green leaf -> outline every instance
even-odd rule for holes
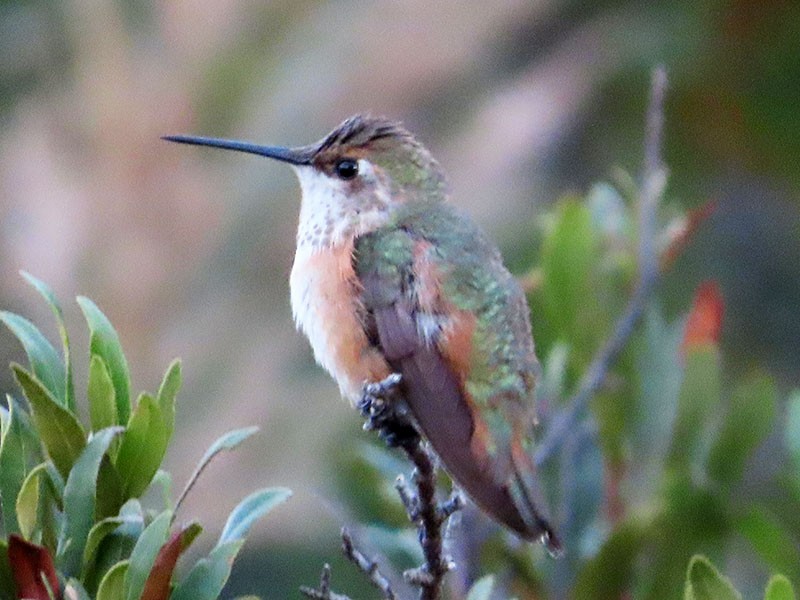
[[[127,499],[123,497],[123,485],[121,477],[112,461],[119,446],[120,436],[113,440],[101,462],[97,480],[96,513],[96,518],[101,519],[117,515],[121,506]]]
[[[126,576],[125,589],[125,600],[138,600],[141,596],[144,587],[159,551],[166,542],[173,514],[170,510],[163,512],[147,526],[138,540],[131,554],[129,568]]]
[[[684,370],[679,348],[683,335],[684,323],[680,320],[667,324],[657,308],[652,305],[643,316],[640,338],[633,340],[630,349],[634,357],[635,372],[638,379],[640,391],[635,410],[630,416],[633,424],[628,452],[636,458],[637,469],[644,473],[657,473],[662,469],[665,455],[669,448],[678,406],[678,400],[684,375]],[[640,486],[634,491],[634,495],[651,492]]]
[[[78,575],[87,539],[95,519],[95,499],[98,473],[101,461],[113,438],[123,430],[119,427],[103,429],[95,434],[79,457],[68,477],[64,493],[64,518],[57,555],[62,571],[68,575]]]
[[[157,394],[157,401],[163,417],[167,433],[166,436],[168,442],[171,437],[174,429],[175,409],[176,396],[181,386],[181,364],[180,360],[174,360],[168,367]]]
[[[287,488],[268,488],[254,492],[241,501],[231,513],[221,534],[217,546],[238,540],[243,540],[253,523],[266,514],[279,504],[287,500],[293,493]]]
[[[71,364],[71,357],[69,339],[61,307],[53,291],[43,282],[25,271],[20,271],[21,275],[35,288],[46,301],[50,307],[56,319],[63,350],[65,369],[65,406],[71,411],[75,412],[75,398]]]
[[[125,522],[134,521],[141,522],[141,519],[136,519],[132,517],[113,516],[104,519],[94,524],[88,533],[82,559],[81,580],[86,580],[88,571],[94,564],[97,552],[103,540]]]
[[[568,340],[573,348],[589,350],[586,343],[596,334],[597,297],[592,291],[591,271],[597,258],[597,237],[593,227],[590,211],[582,202],[573,199],[559,204],[556,226],[544,242],[542,252],[543,283],[541,293],[544,304],[544,320],[554,329],[555,339]]]
[[[148,394],[142,394],[131,417],[119,448],[116,461],[116,467],[122,479],[123,498],[139,497],[148,487],[163,460],[167,444],[167,434],[163,417],[155,399]]]
[[[475,582],[472,586],[467,596],[467,600],[490,600],[494,584],[494,575],[487,575]]]
[[[88,389],[87,393],[89,405],[90,419],[92,430],[97,431],[104,428],[113,426],[118,424],[117,411],[115,400],[115,389],[106,365],[103,359],[95,354],[91,356],[89,368]]]
[[[216,546],[207,557],[198,561],[185,578],[180,582],[171,595],[170,600],[215,600],[219,595],[230,574],[233,562],[245,540],[237,540]]]
[[[48,454],[62,476],[66,478],[70,470],[86,444],[84,431],[74,414],[58,403],[40,381],[19,365],[13,364],[12,369],[31,407],[33,420]]]
[[[710,478],[724,485],[731,486],[741,478],[746,463],[752,452],[770,431],[776,410],[776,390],[772,379],[763,375],[739,386],[734,390],[727,415],[709,456],[708,471]]]
[[[765,593],[764,600],[796,600],[796,598],[792,584],[784,575],[774,575],[769,581]]]
[[[90,354],[99,355],[105,362],[114,385],[117,410],[118,424],[126,424],[130,416],[131,410],[129,369],[117,333],[108,319],[90,299],[82,296],[76,299],[85,316],[91,333],[90,342]]]
[[[741,535],[750,542],[757,553],[773,570],[795,577],[800,577],[800,550],[792,537],[782,524],[763,508],[756,506],[749,511],[747,515],[737,521],[736,526]]]
[[[800,473],[800,389],[796,389],[790,395],[788,399],[786,421],[784,438],[786,446],[791,456],[796,470]]]
[[[126,560],[117,563],[107,572],[101,581],[97,591],[96,600],[122,600],[124,597],[124,583],[125,575],[128,569],[128,561]]]
[[[251,426],[249,427],[233,430],[224,434],[211,445],[199,462],[198,469],[204,468],[213,458],[217,454],[223,450],[231,450],[235,448],[245,440],[258,431],[258,426]]]
[[[588,561],[580,571],[571,598],[585,598],[615,600],[623,596],[625,591],[629,589],[633,578],[634,564],[641,547],[645,542],[643,528],[631,521],[618,526],[595,556]]]
[[[258,430],[257,426],[252,426],[231,431],[226,433],[219,438],[210,446],[201,459],[190,477],[185,487],[176,503],[176,513],[178,508],[203,471],[214,457],[221,451],[233,449]]]
[[[741,600],[741,596],[733,587],[729,580],[720,574],[707,558],[701,555],[694,555],[689,564],[684,591],[684,600]]]
[[[30,321],[13,313],[0,310],[0,318],[21,342],[28,357],[31,370],[53,396],[62,406],[66,406],[65,389],[65,371],[60,357],[52,345]]]
[[[52,461],[48,461],[46,464],[47,471],[49,476],[48,481],[53,487],[53,494],[61,507],[63,499],[65,482],[59,471],[57,469]]]
[[[29,472],[22,485],[16,500],[16,511],[19,524],[19,531],[24,538],[31,540],[38,520],[40,501],[40,478],[43,473],[47,476],[47,463],[41,463]]]
[[[51,462],[47,461],[39,464],[31,470],[23,483],[16,501],[16,511],[21,534],[24,538],[48,547],[55,547],[58,529],[57,518],[60,514],[63,492],[63,482]]]
[[[170,473],[160,468],[156,473],[151,483],[151,488],[158,490],[158,493],[165,509],[170,508],[174,508],[172,502],[172,477]]]
[[[668,466],[677,473],[690,473],[693,465],[697,465],[708,450],[705,443],[710,418],[714,406],[720,402],[720,373],[718,348],[711,346],[704,346],[693,349],[686,354],[684,376],[678,400],[678,406],[668,458]]]
[[[2,508],[3,528],[6,535],[20,531],[17,515],[13,509],[26,476],[25,452],[22,429],[20,418],[21,410],[14,400],[9,397],[9,404],[10,408],[8,418],[4,419],[2,432],[0,434],[0,508]]]
[[[97,549],[93,553],[93,562],[85,562],[81,579],[87,586],[90,592],[97,587],[99,578],[118,562],[129,558],[134,546],[144,530],[144,517],[141,504],[137,499],[131,499],[121,507],[117,516],[121,521],[117,527],[108,532],[103,532],[102,537],[98,532]]]

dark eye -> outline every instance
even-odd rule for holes
[[[358,165],[356,161],[351,159],[342,159],[335,165],[335,170],[338,177],[344,180],[350,180],[357,176],[358,172]]]

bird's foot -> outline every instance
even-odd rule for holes
[[[397,373],[392,373],[380,382],[369,383],[364,386],[361,398],[357,406],[362,416],[367,419],[364,425],[364,429],[378,431],[380,437],[391,447],[405,446],[419,442],[420,437],[407,410],[405,403],[402,398],[399,387],[402,377]]]

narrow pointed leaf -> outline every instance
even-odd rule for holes
[[[796,600],[796,598],[792,584],[784,575],[774,575],[769,581],[765,593],[764,600]]]
[[[794,578],[800,578],[800,550],[790,532],[773,516],[763,508],[755,505],[747,514],[736,522],[736,527],[739,533],[750,542],[756,552],[773,571],[782,573]]]
[[[176,503],[176,511],[205,468],[217,454],[224,450],[230,450],[235,448],[246,439],[258,431],[258,427],[253,426],[245,428],[238,429],[226,433],[216,440],[208,449],[198,463]]]
[[[235,448],[249,437],[258,431],[258,426],[252,426],[228,432],[216,440],[208,449],[200,461],[197,467],[205,467],[213,458],[217,454],[223,450],[231,450]]]
[[[52,558],[46,548],[31,543],[13,533],[9,539],[8,556],[18,597],[34,600],[50,600],[49,590],[59,590],[58,580]]]
[[[577,342],[591,340],[603,322],[598,319],[598,298],[593,287],[592,266],[596,260],[598,243],[597,234],[593,226],[590,211],[586,205],[573,199],[559,205],[555,227],[543,244],[542,255],[543,282],[541,293],[543,304],[544,318],[551,326],[556,339],[573,340]],[[586,344],[576,343],[575,349],[582,349]]]
[[[172,498],[172,477],[170,473],[162,469],[159,469],[154,476],[151,483],[151,487],[158,490],[158,493],[165,509],[170,508],[174,509]]]
[[[54,495],[60,506],[63,500],[65,481],[52,461],[47,461],[46,466],[49,477],[48,481],[53,487]]]
[[[43,282],[25,271],[21,271],[21,275],[36,289],[49,305],[56,319],[61,340],[63,352],[65,373],[65,406],[71,411],[75,412],[75,398],[71,364],[71,357],[69,339],[61,307],[53,291]]]
[[[16,415],[20,410],[11,399],[11,407],[8,418],[4,420],[4,424],[0,438],[0,507],[2,507],[3,527],[6,534],[15,533],[20,531],[17,515],[13,509],[26,475],[25,455],[22,432],[22,426]]]
[[[0,311],[0,318],[20,341],[24,348],[29,360],[31,370],[53,396],[62,406],[66,406],[65,389],[65,372],[64,367],[58,354],[54,348],[33,323],[22,317],[10,312]]]
[[[181,373],[181,364],[180,360],[174,360],[169,366],[157,394],[157,401],[163,417],[167,434],[167,441],[171,438],[174,427],[176,397],[181,385],[182,378]]]
[[[168,600],[170,592],[172,576],[178,559],[202,530],[201,526],[197,523],[192,523],[180,531],[174,532],[168,541],[160,550],[155,560],[141,595],[141,600]]]
[[[92,301],[85,297],[78,297],[77,301],[87,321],[91,333],[90,342],[90,353],[98,355],[105,361],[115,388],[115,399],[117,407],[118,424],[126,424],[129,418],[131,410],[130,389],[130,378],[128,365],[121,346],[118,335],[108,319]]]
[[[689,472],[693,466],[702,461],[706,452],[709,422],[714,408],[720,397],[720,361],[718,347],[705,345],[690,348],[685,357],[684,376],[678,399],[678,408],[673,430],[673,434],[667,459],[668,464],[675,472]]]
[[[598,598],[609,599],[623,597],[626,590],[628,590],[634,577],[635,564],[641,548],[645,544],[644,528],[637,523],[629,522],[618,526],[605,542],[597,554],[591,558],[579,572],[571,598]]]
[[[115,389],[106,365],[103,359],[99,355],[93,354],[90,360],[89,370],[88,389],[87,393],[89,405],[90,419],[92,430],[97,431],[104,428],[113,426],[118,424],[117,411],[115,400]]]
[[[120,438],[116,437],[111,443],[106,454],[101,461],[100,469],[98,473],[96,515],[98,519],[114,516],[118,514],[120,508],[126,499],[123,493],[123,486],[122,479],[111,459],[115,454],[115,448],[119,447]]]
[[[68,575],[78,576],[87,538],[95,520],[95,501],[98,472],[102,458],[114,437],[121,432],[122,428],[116,427],[102,430],[96,433],[79,457],[67,479],[64,495],[64,522],[59,541],[59,561],[62,571]]]
[[[788,449],[796,470],[800,473],[800,389],[795,389],[790,395],[787,402],[786,411],[786,422],[784,436],[785,444]]]
[[[172,593],[170,600],[216,600],[230,575],[233,562],[245,540],[238,540],[216,546],[207,557],[198,561],[189,573],[180,583]]]
[[[86,575],[81,577],[82,581],[92,582],[95,587],[98,583],[98,578],[120,561],[127,561],[136,543],[144,529],[144,516],[141,504],[138,500],[132,499],[125,503],[121,508],[118,515],[122,522],[112,531],[104,535],[103,539],[98,541],[98,548],[94,555],[94,561],[90,564],[84,564]]]
[[[86,435],[75,415],[58,403],[40,381],[19,365],[12,365],[15,376],[25,395],[31,407],[33,420],[48,454],[63,477],[67,476],[72,466],[84,448]]]
[[[121,525],[126,522],[126,518],[121,516],[115,516],[106,518],[94,524],[88,533],[83,555],[82,559],[81,580],[86,580],[88,571],[94,564],[97,552],[103,540]]]
[[[244,539],[253,523],[290,497],[292,493],[288,488],[268,488],[254,492],[241,501],[231,513],[221,534],[218,542],[218,546],[232,541]]]
[[[475,582],[472,586],[469,592],[466,600],[490,600],[494,584],[494,576],[490,575],[487,575]]]
[[[116,467],[122,479],[124,498],[138,497],[146,490],[162,462],[167,447],[167,433],[163,417],[155,399],[147,394],[142,393],[122,439],[117,456]]]
[[[138,540],[131,554],[125,585],[125,600],[139,600],[157,555],[167,539],[173,514],[170,510],[163,512],[147,526]]]
[[[729,580],[722,575],[718,571],[705,556],[696,555],[691,559],[688,569],[684,594],[684,600],[741,600],[741,596],[733,587]]]
[[[40,507],[40,480],[41,476],[47,476],[47,463],[41,463],[29,472],[20,490],[16,500],[16,511],[21,535],[26,539],[31,539],[34,531],[36,529]]]
[[[708,473],[712,479],[726,486],[734,485],[741,477],[747,461],[756,447],[770,432],[776,411],[777,395],[774,383],[769,377],[761,376],[746,382],[735,389],[730,400],[728,413],[710,453],[708,461]]]
[[[124,581],[125,575],[128,569],[128,561],[126,560],[117,563],[107,572],[101,581],[97,591],[96,600],[122,600],[124,597]]]

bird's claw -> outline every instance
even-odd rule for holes
[[[393,373],[381,381],[368,383],[364,386],[361,398],[357,406],[362,416],[366,418],[364,425],[364,430],[377,430],[380,438],[392,447],[402,446],[413,442],[419,439],[419,435],[406,409],[404,401],[400,397],[399,385],[402,379],[401,374]]]

